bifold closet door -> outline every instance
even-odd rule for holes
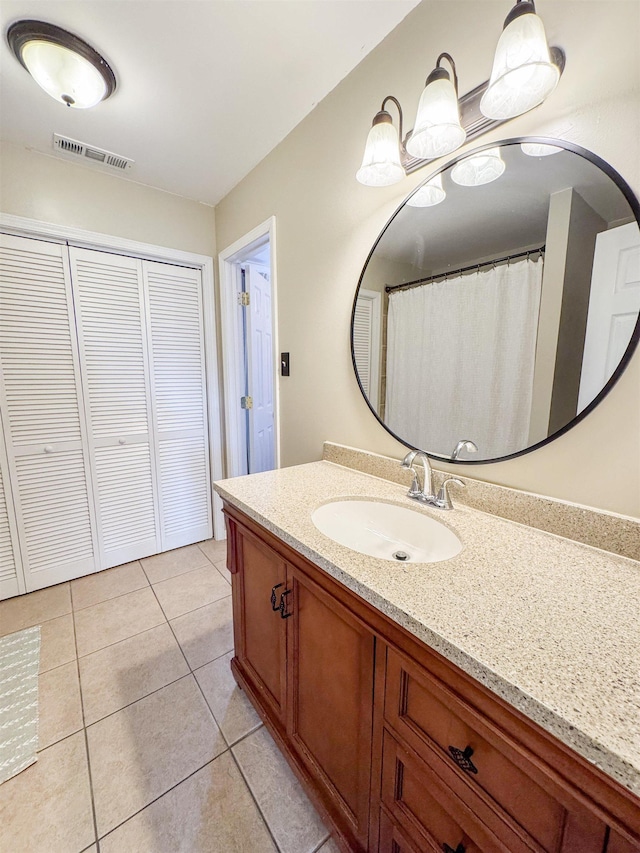
[[[4,436],[26,591],[47,586],[97,570],[95,532],[91,494],[87,441],[83,417],[77,343],[75,335],[67,246],[0,234],[0,272],[2,281],[0,295],[0,403]]]
[[[19,550],[16,524],[4,443],[0,435],[0,601],[26,591],[22,569],[19,558]],[[0,312],[2,307],[0,298]]]
[[[150,333],[151,378],[154,418],[155,445],[157,452],[162,551],[212,537],[211,491],[208,440],[202,292],[201,274],[199,270],[166,264],[144,261],[143,265]]]
[[[157,553],[161,549],[159,531],[151,424],[151,405],[142,267],[142,260],[103,252],[70,247],[72,282],[75,302],[84,394],[89,425],[89,444],[94,486],[101,568],[107,568]]]

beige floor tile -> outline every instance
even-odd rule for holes
[[[222,562],[224,563],[226,559],[227,545],[226,539],[222,540],[208,539],[197,544],[207,557],[212,563]]]
[[[142,559],[141,563],[150,583],[156,583],[181,574],[192,571],[207,565],[207,560],[204,554],[196,544],[188,546]]]
[[[67,663],[76,659],[76,651],[73,618],[71,613],[42,623],[41,624],[40,673],[44,672]]]
[[[329,838],[322,846],[317,853],[341,853],[341,852],[337,844],[333,839],[334,838]]]
[[[0,636],[4,636],[71,612],[71,604],[69,584],[65,583],[19,596],[0,602]]]
[[[39,724],[38,722],[39,751],[72,734],[83,728],[83,721],[77,665],[77,661],[67,664],[40,674],[38,686]]]
[[[276,849],[254,802],[230,754],[225,753],[129,820],[101,841],[101,853],[122,853],[127,850],[139,853],[226,853],[276,853]]]
[[[220,574],[210,563],[206,566],[188,573],[154,584],[153,588],[167,619],[171,620],[186,613],[225,597],[231,593],[229,584],[222,578]]]
[[[87,729],[96,813],[99,837],[108,832],[225,750],[226,745],[193,677],[189,675],[94,724]]]
[[[243,691],[237,686],[230,669],[230,662],[234,652],[230,652],[197,670],[194,673],[226,741],[231,745],[261,725],[261,720]]]
[[[281,853],[311,853],[329,835],[328,831],[266,729],[262,727],[234,746],[233,753],[248,784],[273,835]]]
[[[78,610],[144,587],[148,585],[146,576],[139,561],[135,561],[71,581],[71,589],[73,609]]]
[[[232,580],[231,572],[227,569],[225,561],[221,561],[214,564],[216,568],[229,584],[231,584]]]
[[[80,732],[39,753],[37,762],[0,786],[0,850],[15,853],[77,853],[95,842],[84,734]]]
[[[223,599],[179,617],[170,623],[191,668],[196,669],[233,649],[233,627],[231,595]]]
[[[86,725],[91,724],[187,674],[190,670],[169,626],[165,623],[142,633],[100,650],[79,660],[81,685]]]
[[[151,587],[141,589],[74,612],[78,656],[86,655],[112,644],[149,629],[166,621]]]

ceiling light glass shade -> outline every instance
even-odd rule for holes
[[[438,174],[415,192],[407,201],[407,205],[414,207],[427,207],[436,205],[442,202],[446,197],[446,193],[442,186],[442,175]]]
[[[94,106],[104,99],[107,89],[105,81],[99,71],[86,59],[73,51],[59,45],[43,41],[30,41],[22,48],[22,58],[28,70],[38,84],[53,98],[72,107],[82,109]]]
[[[379,112],[369,133],[361,166],[356,175],[357,180],[361,183],[368,186],[387,186],[399,182],[406,175],[400,161],[400,151],[398,134],[389,117],[378,119]]]
[[[478,186],[492,182],[501,176],[505,169],[505,164],[500,155],[500,149],[495,147],[471,156],[456,163],[451,172],[451,177],[454,182],[463,186]]]
[[[535,11],[532,3],[524,2],[516,6],[508,16],[497,46],[489,85],[480,102],[480,109],[483,115],[491,119],[504,120],[521,115],[544,101],[557,85],[561,71],[551,60],[543,23]],[[521,8],[523,12],[511,17]]]
[[[552,155],[561,152],[563,148],[544,143],[532,143],[528,142],[526,143],[521,143],[521,149],[524,154],[533,157],[540,157]]]
[[[91,107],[110,96],[116,89],[116,79],[113,71],[104,58],[89,44],[77,36],[53,24],[35,20],[22,20],[14,23],[7,29],[7,40],[14,54],[23,67],[30,73],[39,86],[52,97],[68,106],[81,109]]]
[[[414,129],[406,144],[408,154],[421,159],[432,159],[451,153],[462,145],[466,137],[466,131],[461,127],[457,93],[451,80],[444,77],[427,83],[420,98]]]

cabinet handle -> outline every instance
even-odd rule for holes
[[[280,604],[277,603],[276,590],[280,587],[284,585],[284,583],[279,583],[274,585],[271,592],[270,603],[271,601],[272,610],[277,613],[280,609]]]
[[[477,775],[478,770],[471,760],[471,756],[474,754],[474,750],[468,745],[463,751],[453,746],[449,746],[448,749],[455,763],[463,770]]]
[[[443,843],[443,849],[444,853],[465,853],[465,847],[461,842],[455,849],[450,846],[446,843]]]
[[[285,590],[280,597],[280,603],[279,607],[281,618],[284,619],[288,618],[294,614],[285,612],[286,608],[285,596],[291,595],[291,590]]]

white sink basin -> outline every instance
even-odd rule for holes
[[[399,505],[377,501],[341,499],[324,504],[314,510],[311,517],[314,524],[322,533],[338,543],[358,552],[375,557],[400,563],[442,561],[455,556],[462,550],[462,543],[448,527],[428,515]]]

